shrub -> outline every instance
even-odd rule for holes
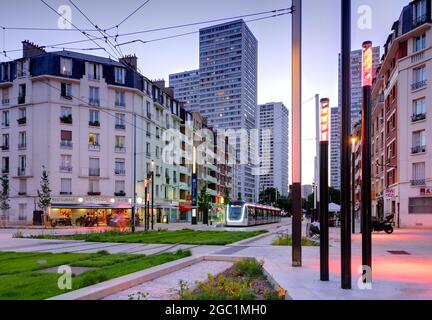
[[[250,258],[246,258],[238,261],[234,264],[234,270],[235,268],[234,275],[237,276],[246,276],[249,278],[261,278],[264,276],[263,272],[263,268],[264,262],[262,261],[259,262],[254,259]]]
[[[19,231],[17,232],[15,232],[12,237],[15,238],[24,238],[24,236],[23,232]]]

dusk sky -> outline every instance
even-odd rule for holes
[[[330,97],[332,107],[338,105],[338,54],[340,50],[340,0],[304,0],[303,17],[303,101],[307,101],[317,93],[322,97]],[[187,23],[210,20],[290,7],[292,1],[280,0],[152,0],[119,28],[119,34]],[[291,109],[291,45],[291,16],[285,16],[247,23],[259,42],[259,56],[258,103],[282,101]],[[198,68],[198,33],[183,37],[145,44],[139,42],[121,47],[125,54],[136,54],[139,58],[139,68],[144,75],[151,79],[168,79],[168,74]],[[383,45],[394,21],[398,19],[403,6],[410,2],[407,0],[353,0],[353,36],[352,49],[359,49],[363,41],[372,40],[375,45]],[[34,27],[57,28],[58,16],[38,0],[18,0],[12,1],[0,0],[4,9],[0,11],[0,26],[9,27]],[[77,0],[73,1],[101,28],[108,28],[114,26],[124,19],[144,1],[140,0],[104,1],[100,0],[90,1]],[[84,35],[73,31],[21,31],[8,30],[0,35],[0,51],[20,49],[22,40],[29,40],[40,45],[49,45],[69,41],[86,39]],[[303,183],[311,183],[313,179],[313,162],[315,151],[314,101],[310,101],[304,105]],[[194,31],[211,24],[118,38],[118,42],[122,43],[136,39],[149,40]],[[368,5],[372,10],[372,29],[360,30],[357,26],[358,15],[356,10],[363,5]],[[80,28],[93,28],[73,7],[72,22]],[[45,0],[56,9],[62,5],[72,5],[66,0]],[[70,48],[92,48],[97,47],[93,42],[66,46]],[[9,52],[9,56],[15,59],[21,57],[21,52]],[[106,56],[103,50],[86,52],[87,53]],[[60,49],[46,49],[51,52]],[[0,61],[6,60],[2,55]]]

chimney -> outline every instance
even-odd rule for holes
[[[43,48],[27,40],[23,41],[22,40],[23,50],[23,58],[27,58],[32,57],[43,54],[47,53],[46,52]]]
[[[133,70],[137,71],[137,66],[138,68],[137,62],[138,64],[138,59],[135,54],[134,55],[130,55],[124,56],[125,57],[119,59],[119,62],[132,68]]]

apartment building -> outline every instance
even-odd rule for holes
[[[271,188],[276,188],[283,197],[288,196],[289,184],[289,110],[282,102],[277,103],[269,103],[259,106],[260,151],[261,165],[260,186],[260,190]]]
[[[37,191],[44,166],[48,172],[52,196],[51,219],[70,219],[74,225],[81,217],[88,214],[97,218],[102,226],[119,215],[130,220],[134,186],[136,180],[138,217],[143,206],[144,192],[143,183],[150,171],[155,171],[155,216],[158,221],[169,221],[178,216],[179,196],[178,181],[179,177],[178,164],[164,164],[161,156],[165,142],[162,138],[163,133],[170,128],[180,129],[182,104],[155,84],[137,72],[137,57],[128,56],[119,61],[69,51],[49,52],[27,41],[23,41],[23,58],[0,64],[0,81],[2,124],[1,130],[2,140],[2,173],[8,175],[10,183],[9,195],[11,208],[6,216],[10,223],[32,224],[33,211],[37,209]],[[136,144],[136,167],[134,168],[134,144]]]
[[[385,214],[384,204],[385,180],[385,147],[385,126],[384,103],[384,92],[385,86],[384,77],[380,72],[380,68],[377,69],[376,76],[373,81],[372,93],[371,95],[373,104],[372,108],[371,131],[371,154],[372,160],[371,173],[372,179],[371,183],[372,197],[372,215],[381,219],[383,219]]]
[[[395,214],[397,227],[432,227],[432,158],[430,154],[432,150],[432,120],[430,106],[432,102],[432,91],[429,80],[432,74],[432,41],[431,0],[416,0],[404,7],[398,20],[393,24],[391,33],[386,43],[379,76],[383,77],[384,85],[383,95],[384,107],[384,146],[385,150],[384,159],[384,214]],[[380,81],[375,82],[376,87],[381,86]],[[379,88],[373,89],[379,92]]]
[[[257,128],[257,67],[258,42],[246,24],[242,19],[200,29],[200,42],[199,69],[170,75],[170,86],[174,87],[175,98],[186,102],[185,107],[188,111],[199,112],[208,119],[208,123],[215,131],[229,129],[237,130],[242,129],[249,131]],[[236,142],[237,155],[240,160],[241,153],[246,155],[247,162],[236,166],[236,175],[234,183],[234,198],[240,193],[243,199],[249,201],[257,201],[258,193],[258,176],[253,173],[254,161],[258,156],[258,137],[249,137],[250,143],[241,143],[239,136]],[[196,100],[197,86],[197,70],[199,74],[198,101]]]
[[[363,97],[362,76],[363,49],[351,51],[351,70],[350,68],[351,82],[351,131],[353,131],[355,126],[361,119],[361,114]],[[332,109],[332,126],[334,126],[333,134],[331,136],[331,186],[336,189],[340,190],[340,166],[341,156],[340,152],[341,148],[340,141],[341,119],[341,107],[342,109],[341,100],[341,83],[342,79],[341,70],[341,57],[339,54],[339,87],[338,96],[339,98],[338,111]],[[375,75],[375,71],[378,67],[380,63],[380,46],[372,47],[373,71],[373,78]]]

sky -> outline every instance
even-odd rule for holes
[[[311,98],[316,94],[330,99],[332,106],[338,106],[338,55],[340,51],[340,0],[303,0],[303,105],[303,184],[311,184],[313,180],[315,149],[315,125],[313,119],[315,115],[315,104]],[[291,7],[291,0],[152,0],[119,27],[119,34],[189,23],[236,16]],[[291,110],[291,15],[284,15],[279,17],[247,23],[258,40],[258,104],[282,101]],[[138,42],[121,47],[124,54],[136,54],[139,59],[139,69],[144,75],[153,80],[163,78],[168,82],[169,74],[197,68],[199,63],[198,57],[199,43],[198,34],[192,34],[187,36],[144,44]],[[394,21],[399,18],[402,9],[410,0],[352,0],[352,49],[359,49],[364,40],[370,40],[376,45],[382,46],[385,42]],[[1,7],[7,10],[0,10],[0,26],[11,27],[33,27],[58,29],[58,15],[52,11],[39,0],[0,0]],[[72,0],[96,25],[103,29],[117,25],[144,2],[144,0],[124,0],[120,1],[108,0]],[[86,39],[84,35],[74,31],[47,31],[7,30],[2,34],[0,29],[0,51],[20,49],[22,40],[29,40],[40,45],[50,45],[70,41]],[[118,44],[138,39],[148,40],[195,31],[210,24],[171,30],[154,32],[118,38]],[[63,5],[69,5],[72,10],[71,21],[76,27],[92,29],[91,25],[72,5],[68,0],[44,0],[56,10]],[[89,42],[67,46],[67,48],[95,48],[96,44]],[[8,52],[8,56],[15,59],[21,57],[21,52]],[[102,50],[95,50],[85,53],[107,56]],[[363,24],[365,16],[370,25]],[[54,52],[60,49],[46,49]]]

